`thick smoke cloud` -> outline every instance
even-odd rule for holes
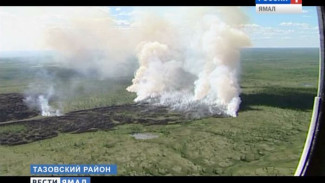
[[[92,75],[96,74],[101,78],[130,76],[134,70],[134,63],[132,66],[131,60],[133,55],[132,51],[134,44],[131,40],[133,39],[125,30],[117,28],[114,20],[109,13],[97,8],[90,8],[72,7],[73,14],[70,14],[62,20],[48,27],[46,31],[47,32],[44,40],[47,47],[56,51],[59,55],[56,60],[65,67],[73,69],[83,73]]]
[[[240,66],[239,62],[240,48],[249,45],[249,39],[234,23],[228,24],[220,19],[217,14],[211,13],[211,9],[200,9],[196,13],[194,10],[195,17],[191,14],[183,15],[178,21],[163,19],[161,24],[157,23],[158,19],[154,19],[152,25],[154,28],[150,27],[151,22],[146,19],[147,26],[146,30],[153,30],[153,34],[160,35],[157,40],[142,42],[139,49],[137,56],[140,66],[135,75],[132,85],[127,88],[128,91],[137,93],[136,102],[143,101],[158,105],[170,106],[171,108],[182,111],[191,111],[197,117],[204,115],[221,115],[223,114],[235,117],[241,101],[239,97],[240,89],[238,82],[238,78]],[[156,27],[160,25],[165,25],[160,29]]]
[[[129,77],[132,82],[127,91],[136,93],[135,102],[147,102],[153,105],[160,105],[167,106],[174,110],[189,112],[195,117],[214,115],[221,115],[236,116],[241,101],[239,97],[240,91],[239,83],[240,61],[240,48],[250,44],[249,39],[240,28],[240,24],[245,23],[246,17],[237,7],[217,7],[173,8],[164,14],[153,8],[145,8],[132,13],[130,26],[124,27],[117,26],[115,18],[106,11],[100,11],[96,8],[81,8],[71,7],[61,19],[47,26],[43,39],[46,47],[54,50],[58,53],[55,61],[61,66],[99,79],[125,77]]]

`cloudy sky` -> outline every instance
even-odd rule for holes
[[[319,38],[317,12],[315,7],[303,7],[303,13],[299,14],[257,14],[254,7],[240,7],[249,16],[249,22],[243,25],[244,30],[248,33],[252,41],[252,47],[319,47]],[[56,22],[61,22],[66,17],[74,13],[69,8],[55,7],[0,7],[0,51],[35,50],[39,50],[44,49],[40,37],[42,36],[44,28],[49,24]],[[98,10],[105,14],[113,16],[117,25],[121,27],[128,27],[131,21],[132,13],[136,11],[151,10],[162,14],[178,7],[98,7]],[[79,11],[85,12],[86,7],[79,8]]]
[[[244,10],[250,18],[250,24],[246,24],[246,29],[250,36],[254,46],[257,47],[319,47],[319,37],[318,20],[316,7],[303,7],[303,14],[257,14],[255,8],[256,7],[245,7]]]

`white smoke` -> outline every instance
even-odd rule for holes
[[[38,101],[40,108],[42,117],[43,116],[61,116],[61,114],[59,110],[58,109],[54,109],[49,105],[48,98],[47,99],[44,95],[40,95],[39,97],[38,95]]]
[[[122,77],[130,76],[133,72],[132,67],[134,67],[130,61],[130,59],[134,54],[133,52],[136,38],[132,37],[130,31],[118,28],[114,20],[107,11],[101,10],[104,8],[96,7],[64,7],[64,17],[60,20],[49,25],[46,29],[44,39],[44,45],[49,48],[55,50],[59,55],[56,60],[62,67],[66,67],[91,76],[98,75],[100,79]]]
[[[231,25],[220,20],[219,16],[208,11],[205,13],[200,9],[200,13],[196,13],[194,18],[190,19],[190,16],[184,16],[183,22],[173,22],[174,20],[163,19],[164,24],[169,26],[164,33],[157,29],[153,30],[154,34],[162,34],[163,36],[153,41],[148,41],[140,44],[139,50],[137,55],[140,67],[137,71],[133,80],[133,84],[127,88],[128,91],[137,93],[136,102],[143,101],[158,105],[168,106],[175,110],[188,111],[194,112],[197,116],[208,115],[223,114],[236,117],[239,106],[241,101],[239,97],[240,89],[238,82],[238,78],[240,66],[239,59],[241,47],[249,45],[249,38],[235,25]],[[157,27],[157,18],[153,25]],[[146,22],[149,27],[151,22]]]
[[[130,14],[130,25],[123,28],[116,26],[115,16],[110,16],[110,12],[97,7],[60,7],[60,13],[54,15],[59,19],[46,25],[43,38],[45,47],[59,52],[62,57],[57,57],[60,66],[75,70],[84,73],[93,77],[98,75],[99,79],[115,77],[127,77],[135,71],[135,75],[127,91],[136,93],[135,102],[148,102],[154,105],[168,106],[172,109],[189,112],[198,117],[210,115],[227,115],[235,117],[239,108],[240,100],[239,74],[240,70],[240,48],[251,44],[248,36],[240,29],[240,25],[246,22],[246,17],[238,7],[182,7],[172,8],[164,14],[153,7],[143,8]],[[49,97],[45,95],[38,98],[41,108],[45,115],[58,113],[48,105]],[[137,57],[139,67],[135,67],[136,61]]]
[[[46,72],[39,72],[36,77],[40,77],[46,80],[45,82],[50,82],[50,83],[41,83],[36,82],[32,83],[29,84],[29,88],[25,93],[25,97],[24,101],[29,107],[34,108],[39,110],[41,115],[44,116],[59,116],[63,115],[59,107],[63,107],[61,105],[57,108],[50,105],[49,102],[55,95],[55,91],[54,88],[50,80],[51,76]]]

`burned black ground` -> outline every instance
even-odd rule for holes
[[[1,94],[0,98],[6,98],[12,102],[13,98],[17,100],[9,105],[5,105],[5,103],[1,103],[2,107],[6,109],[3,113],[2,124],[0,122],[1,127],[20,124],[25,126],[24,130],[16,132],[7,132],[9,131],[0,132],[0,145],[14,145],[23,144],[35,141],[54,137],[58,135],[58,133],[78,133],[101,130],[108,130],[117,125],[136,123],[147,125],[164,125],[172,123],[178,123],[191,120],[184,114],[173,112],[164,107],[153,106],[146,104],[129,104],[114,106],[96,108],[71,112],[67,113],[62,116],[45,117],[38,119],[27,119],[36,116],[40,113],[36,111],[30,111],[19,94]],[[5,122],[9,119],[25,119],[25,120]]]
[[[35,109],[31,109],[23,102],[24,98],[25,97],[21,94],[17,93],[10,93],[6,94],[0,94],[0,123],[3,122],[13,120],[19,120],[37,116],[40,113]]]

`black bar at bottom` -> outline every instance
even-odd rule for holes
[[[153,176],[149,177],[143,176],[95,176],[91,178],[91,183],[100,183],[128,181],[138,181],[151,183],[154,181],[207,181],[211,181],[215,182],[218,181],[223,182],[242,181],[257,182],[259,183],[264,180],[268,181],[268,179],[271,181],[281,181],[298,183],[301,182],[312,182],[321,179],[325,180],[325,177],[305,177],[283,176],[279,177],[269,176],[265,176],[261,177],[257,176],[234,176],[230,177],[222,176],[183,176],[185,177],[177,176]],[[0,182],[3,183],[17,182],[22,183],[30,183],[30,178],[32,177],[27,176],[0,176]],[[41,177],[47,177],[46,175]],[[53,177],[59,177],[58,175]],[[33,176],[34,178],[38,176]]]

